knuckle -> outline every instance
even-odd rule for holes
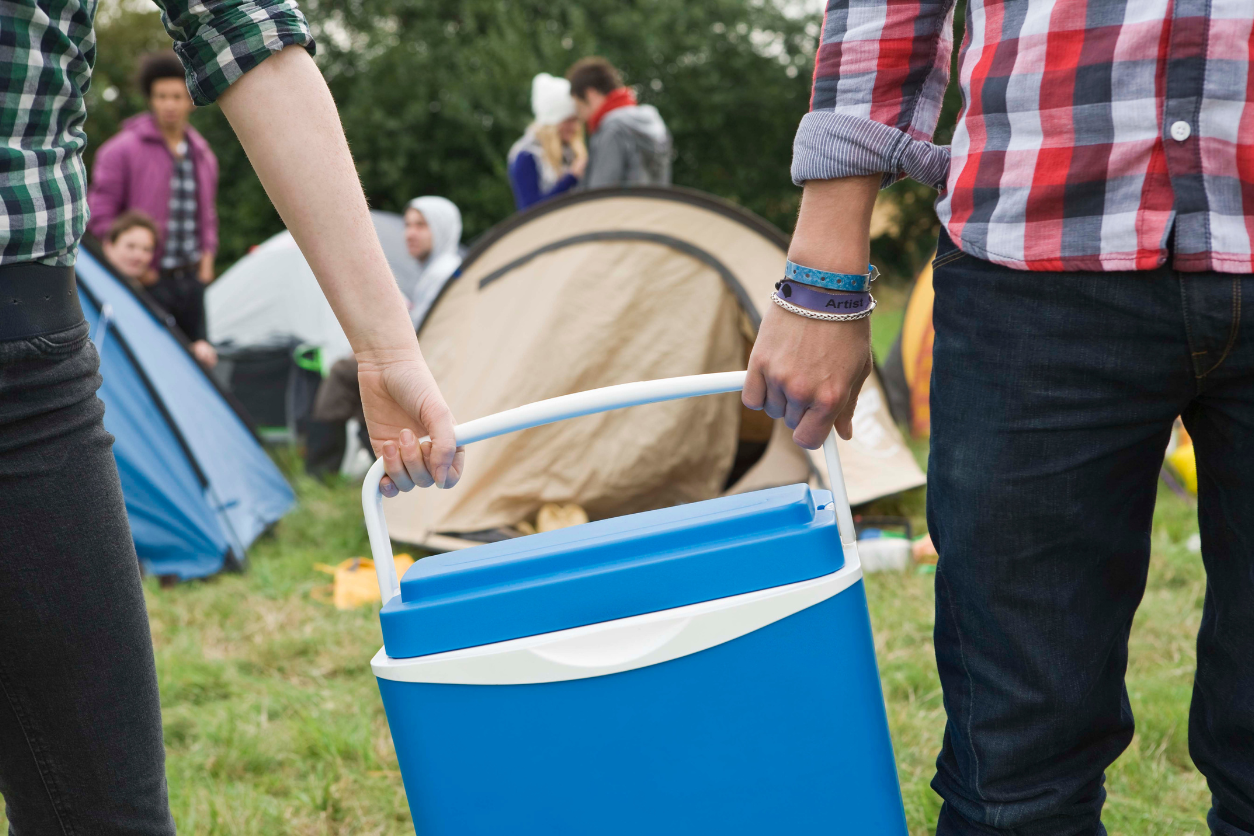
[[[808,406],[814,402],[815,396],[813,389],[803,382],[795,380],[789,380],[783,387],[784,395],[789,403],[804,406]]]

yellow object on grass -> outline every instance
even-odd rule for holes
[[[1198,486],[1197,468],[1194,448],[1192,442],[1186,436],[1166,457],[1168,463],[1189,492],[1196,495]]]
[[[524,535],[547,532],[586,523],[590,520],[585,510],[577,504],[573,503],[568,504],[546,503],[539,509],[535,524],[525,520],[515,525],[516,529]]]
[[[587,523],[589,519],[587,514],[582,507],[573,503],[562,505],[554,503],[546,503],[539,510],[537,515],[536,528],[538,532],[545,532]]]
[[[333,583],[315,588],[311,593],[315,600],[333,604],[337,609],[346,610],[381,600],[373,559],[350,558],[335,566],[319,563],[313,568],[333,576]],[[394,556],[397,576],[402,577],[407,569],[415,562],[410,555],[402,553]]]

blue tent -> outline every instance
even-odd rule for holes
[[[148,573],[185,579],[205,577],[242,562],[252,542],[293,506],[294,494],[245,421],[191,355],[182,339],[166,327],[152,307],[111,271],[97,253],[86,246],[80,248],[76,270],[81,303],[101,358],[102,385],[99,394],[106,406],[104,425],[116,438],[114,449],[133,536],[140,561]]]

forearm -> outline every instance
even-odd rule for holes
[[[801,207],[789,251],[789,259],[800,265],[826,271],[845,273],[865,273],[869,262],[869,236],[871,217],[882,176],[874,174],[830,180],[812,180],[805,184]]]
[[[288,47],[249,71],[218,99],[268,194],[311,267],[352,346],[358,354],[412,349],[416,344],[412,324],[377,237],[333,100],[311,57],[302,47]]]

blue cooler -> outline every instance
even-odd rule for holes
[[[363,499],[385,603],[381,613],[384,646],[373,660],[417,833],[427,836],[623,836],[844,833],[905,835],[906,829],[859,563],[833,438],[825,445],[834,494],[794,485],[613,519],[422,559],[397,586],[377,488],[381,462],[368,475]],[[632,384],[555,399],[459,426],[456,434],[463,443],[588,412],[637,403],[740,389],[744,372]]]

